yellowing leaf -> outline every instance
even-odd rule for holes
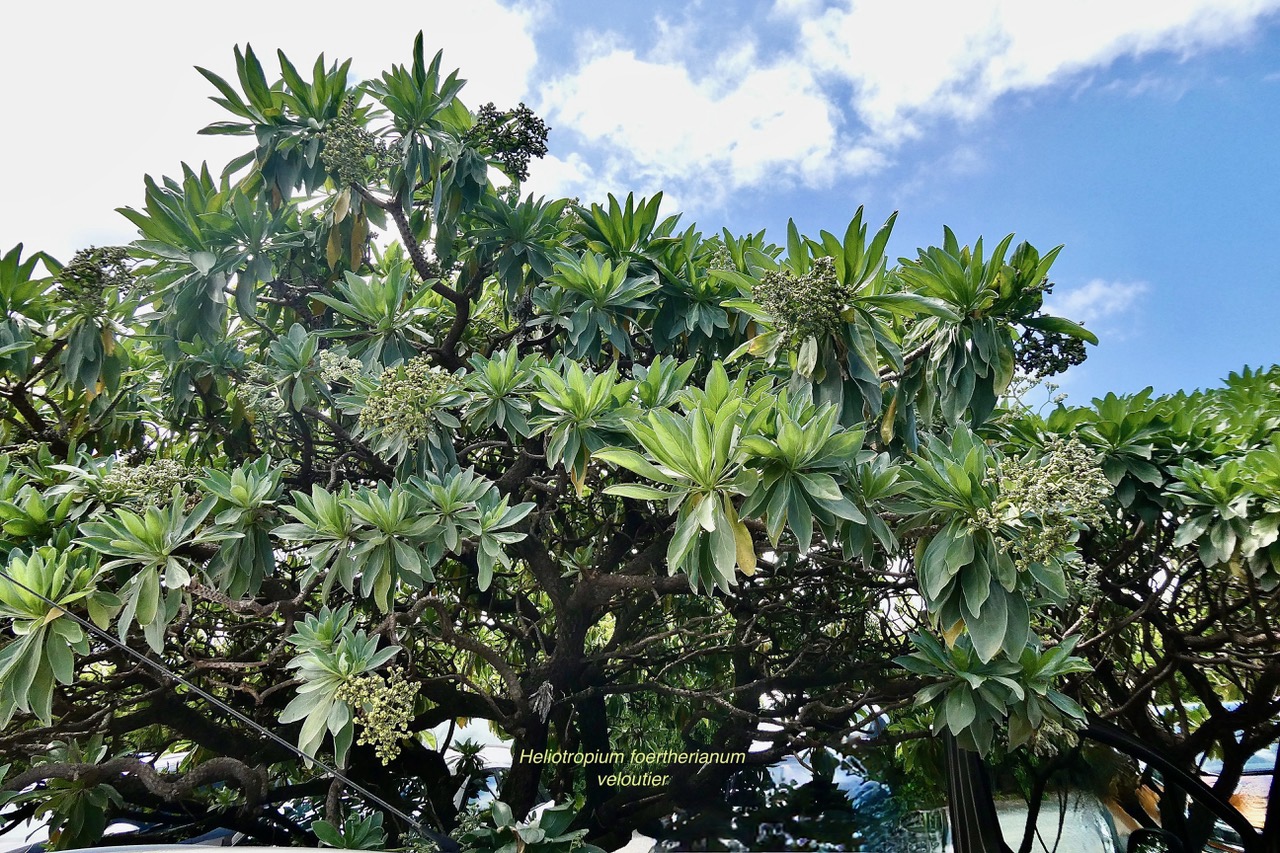
[[[337,227],[333,227],[330,231],[326,246],[326,259],[330,268],[336,268],[338,262],[341,257],[342,252],[341,237],[340,231]]]
[[[949,649],[954,647],[955,641],[963,630],[964,624],[962,620],[957,620],[953,625],[943,630],[943,635]]]
[[[572,466],[569,471],[570,477],[578,497],[583,497],[586,483],[586,473],[585,468],[580,475],[576,466]]]
[[[358,266],[357,260],[362,256],[365,240],[368,235],[368,227],[367,220],[363,215],[357,214],[353,221],[350,242],[350,256],[353,260],[353,266]]]
[[[754,575],[757,564],[757,560],[749,530],[739,521],[733,528],[737,553],[737,563],[745,575],[750,576]]]
[[[724,499],[725,514],[734,537],[736,556],[736,563],[745,575],[750,576],[754,575],[757,565],[757,559],[750,533],[744,524],[740,521],[730,498],[726,495]]]
[[[896,393],[891,400],[884,414],[880,430],[880,434],[882,442],[887,445],[892,443],[895,435],[895,421],[896,409],[899,397]]]
[[[46,614],[36,627],[41,627],[50,623],[64,614],[64,610],[58,607],[52,607]]]

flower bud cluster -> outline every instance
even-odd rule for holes
[[[710,270],[733,271],[737,271],[737,266],[730,251],[726,246],[720,245],[714,251],[707,260],[706,268]]]
[[[359,417],[360,427],[367,432],[397,433],[412,439],[426,438],[435,422],[433,411],[445,404],[448,398],[460,390],[458,380],[449,373],[434,369],[427,358],[413,358],[403,366],[387,369],[382,373],[378,388],[367,397]]]
[[[1079,527],[1095,525],[1104,519],[1104,504],[1114,491],[1093,452],[1076,438],[1050,435],[1045,443],[1044,450],[1039,456],[1005,460],[1001,463],[999,477],[999,500],[992,509],[981,509],[975,514],[978,526],[997,534],[1004,520],[1011,517],[1034,520],[1010,546],[1018,569],[1025,570],[1033,563],[1046,563],[1062,553],[1074,541]]]
[[[557,223],[558,227],[564,231],[578,231],[584,222],[579,212],[578,207],[581,203],[580,199],[575,196],[570,201],[562,210]]]
[[[368,673],[351,678],[338,688],[335,698],[353,707],[355,719],[362,727],[358,740],[358,744],[373,746],[378,757],[385,766],[399,755],[402,741],[409,736],[409,727],[418,691],[406,678],[402,667],[391,668],[386,678],[376,673]]]
[[[112,287],[117,288],[121,296],[126,295],[134,281],[125,264],[127,253],[125,247],[93,247],[77,251],[70,262],[56,275],[60,296],[74,307],[77,313],[90,317],[100,317],[106,309],[106,290]]]
[[[841,313],[847,300],[846,288],[837,280],[833,259],[825,257],[814,260],[808,272],[800,277],[785,269],[765,273],[754,291],[754,298],[774,319],[778,330],[790,338],[821,337],[836,331],[842,326]]]
[[[249,362],[246,367],[247,381],[237,386],[236,393],[245,408],[255,413],[257,417],[270,419],[278,417],[284,413],[286,408],[284,401],[272,393],[274,381],[269,370],[263,365],[257,362]]]
[[[334,177],[339,188],[355,184],[363,186],[375,182],[378,177],[390,164],[391,154],[385,144],[378,141],[364,126],[362,120],[355,115],[355,96],[348,96],[340,109],[339,115],[328,122],[322,133],[323,145],[320,154],[320,159],[328,173]]]
[[[174,459],[157,459],[137,466],[120,463],[115,464],[98,484],[99,495],[104,501],[113,502],[142,499],[152,500],[165,498],[172,493],[174,486],[185,486],[192,473],[183,465]]]
[[[1027,328],[1015,343],[1015,359],[1019,368],[1031,375],[1043,377],[1063,373],[1072,366],[1082,363],[1086,357],[1084,341],[1063,333]]]
[[[1040,758],[1050,758],[1069,751],[1079,746],[1079,737],[1076,732],[1068,728],[1052,718],[1045,718],[1032,735],[1028,745],[1033,753]]]
[[[1097,563],[1087,562],[1077,584],[1077,590],[1081,601],[1095,601],[1101,593],[1100,580],[1103,568]]]
[[[42,442],[32,441],[29,440],[16,445],[5,451],[6,455],[13,457],[37,457],[42,446]]]
[[[325,383],[345,383],[349,384],[362,375],[363,369],[363,363],[358,359],[326,349],[319,353],[320,377]]]
[[[547,150],[546,141],[550,128],[523,103],[511,110],[499,111],[493,103],[487,103],[478,110],[473,127],[467,134],[467,139],[488,148],[501,164],[504,172],[517,183],[525,181],[528,174],[528,165],[531,159],[545,157]]]

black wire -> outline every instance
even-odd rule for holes
[[[0,569],[0,577],[28,592],[72,619],[94,635],[123,651],[141,663],[184,686],[205,700],[306,761],[316,764],[330,776],[337,779],[373,803],[401,819],[415,831],[433,841],[444,851],[458,850],[457,842],[424,826],[416,820],[321,759],[306,754],[299,748],[162,664],[141,654],[90,622],[73,613],[32,588],[14,579],[7,571]]]

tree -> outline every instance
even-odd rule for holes
[[[1147,733],[1151,706],[1193,682],[1202,701],[1229,682],[1249,711],[1209,710],[1246,723],[1255,740],[1273,736],[1276,708],[1251,699],[1275,679],[1274,663],[1251,669],[1229,655],[1275,647],[1275,633],[1257,621],[1275,601],[1275,500],[1266,479],[1210,481],[1220,454],[1260,471],[1277,421],[1224,422],[1218,398],[1112,400],[1038,419],[1006,394],[1019,369],[1048,375],[1082,359],[1088,330],[1042,311],[1054,257],[1025,243],[963,246],[954,235],[893,265],[885,255],[894,217],[873,232],[859,208],[843,235],[707,235],[659,213],[661,196],[590,203],[521,197],[529,159],[544,154],[547,129],[527,108],[464,107],[461,81],[425,55],[420,34],[410,63],[358,84],[321,56],[306,79],[282,53],[274,81],[250,48],[235,51],[237,85],[201,68],[234,118],[202,132],[252,137],[254,148],[215,177],[206,166],[146,184],[144,206],[120,210],[140,232],[129,247],[85,249],[66,264],[16,247],[0,263],[4,551],[0,609],[9,631],[0,653],[0,752],[19,815],[52,812],[61,847],[92,842],[110,816],[144,816],[172,835],[224,824],[265,840],[382,845],[405,828],[368,811],[343,786],[73,622],[77,613],[441,831],[458,828],[455,794],[469,770],[449,767],[429,729],[464,718],[486,720],[513,742],[493,831],[467,826],[469,844],[510,832],[544,791],[577,807],[542,818],[548,839],[574,828],[600,838],[716,796],[728,776],[810,746],[838,746],[885,714],[909,724],[925,708],[969,750],[1011,752],[1080,725],[1084,700]],[[1191,618],[1217,620],[1207,646],[1186,623],[1133,639],[1176,592]],[[1226,722],[1197,740],[1189,725],[1162,731],[1186,761],[1224,737]],[[1248,376],[1251,400],[1276,409],[1275,372]],[[635,760],[662,753],[746,754],[728,763]],[[1222,673],[1198,679],[1190,655],[1220,655]],[[609,776],[630,770],[662,781],[619,786]],[[175,776],[151,768],[160,754],[183,755]],[[584,763],[539,761],[549,751],[582,754]],[[1225,529],[1212,516],[1222,498],[1233,510]],[[1147,682],[1141,668],[1173,654]],[[881,743],[919,741],[920,728]]]

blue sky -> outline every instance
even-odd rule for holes
[[[1230,370],[1274,363],[1280,271],[1269,257],[1280,232],[1280,0],[1190,0],[1029,3],[1010,0],[796,0],[622,4],[567,2],[380,3],[366,14],[340,3],[253,3],[232,0],[188,14],[180,3],[52,4],[11,14],[17,36],[0,58],[5,112],[20,130],[0,136],[0,174],[9,204],[0,206],[0,250],[20,241],[64,257],[80,245],[127,241],[132,229],[112,208],[140,201],[143,174],[175,173],[180,160],[218,165],[241,150],[245,141],[197,137],[194,130],[220,116],[193,64],[233,76],[231,45],[251,41],[265,60],[280,46],[295,61],[352,56],[358,77],[407,60],[413,35],[420,28],[468,78],[467,103],[526,101],[552,125],[551,156],[535,165],[528,189],[601,201],[606,193],[665,191],[669,206],[707,231],[767,229],[780,243],[788,216],[808,232],[841,231],[860,203],[877,222],[900,210],[891,251],[900,256],[939,240],[945,223],[965,241],[1013,232],[1042,248],[1067,245],[1053,271],[1059,312],[1094,327],[1103,342],[1063,383],[1076,403],[1107,390],[1130,392],[1152,383],[1160,391],[1213,385]]]

